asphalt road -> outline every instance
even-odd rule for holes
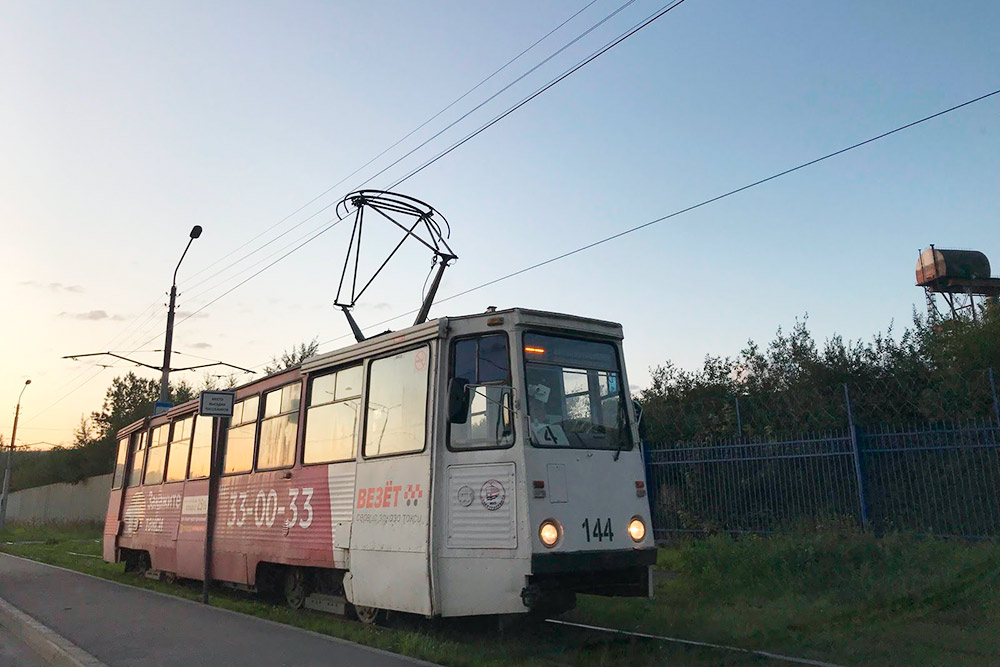
[[[0,596],[109,666],[216,667],[233,664],[242,667],[312,666],[405,667],[427,663],[283,625],[107,581],[0,553]]]

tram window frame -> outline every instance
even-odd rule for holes
[[[130,437],[126,436],[118,439],[118,448],[112,482],[112,490],[121,489],[124,485],[126,474],[126,464],[128,456],[130,441]]]
[[[368,359],[366,363],[364,388],[362,438],[360,451],[363,460],[378,459],[419,454],[427,451],[427,427],[431,418],[430,412],[431,402],[431,385],[434,375],[431,371],[433,364],[432,355],[434,351],[429,341],[420,344],[392,351],[386,354]],[[372,370],[377,362],[393,358],[398,355],[416,351],[421,349],[427,350],[427,362],[424,370],[426,374],[423,419],[423,431],[422,446],[418,449],[387,453],[368,454],[369,403],[372,387]]]
[[[147,437],[148,430],[142,430],[130,435],[130,443],[131,463],[127,471],[126,488],[132,488],[140,486],[145,466]],[[136,470],[136,457],[141,454],[142,458],[139,462],[138,470]]]
[[[239,399],[234,403],[234,413],[227,431],[226,443],[222,458],[222,468],[220,472],[220,476],[226,476],[251,473],[253,469],[259,432],[259,427],[261,407],[261,393],[255,393]],[[227,458],[230,452],[231,436],[234,431],[246,428],[253,425],[253,435],[250,443],[249,468],[227,471]],[[245,410],[247,402],[252,400],[256,402],[256,412],[251,415],[247,415]],[[240,411],[239,422],[235,422],[237,415],[237,405]]]
[[[513,389],[513,364],[517,362],[511,355],[512,345],[510,333],[505,331],[492,331],[466,335],[453,339],[450,345],[450,355],[448,376],[450,381],[456,377],[457,346],[461,343],[471,341],[477,341],[476,356],[476,378],[463,378],[469,381],[469,386],[483,387],[498,386]],[[488,337],[501,337],[505,340],[507,359],[507,376],[502,380],[479,383],[479,364],[480,360],[478,342],[482,339]],[[466,452],[509,449],[516,444],[516,423],[515,412],[511,406],[510,411],[510,425],[511,433],[508,442],[501,444],[489,444],[478,446],[453,446],[452,439],[452,430],[454,425],[447,419],[446,447],[453,452]],[[470,399],[470,419],[471,415],[472,397]]]
[[[190,460],[195,414],[191,413],[176,417],[171,424],[169,443],[163,478],[163,483],[174,483],[186,480]],[[180,477],[171,478],[170,474],[175,458],[175,446],[186,442],[184,453],[184,460],[180,472]],[[191,420],[184,439],[178,439],[178,426],[189,420]]]
[[[305,405],[302,411],[302,451],[300,459],[302,466],[308,466],[350,462],[358,459],[359,440],[363,439],[364,432],[361,428],[363,423],[364,387],[365,371],[363,362],[360,362],[308,377]],[[348,403],[356,400],[355,413],[350,456],[345,458],[336,458],[312,461],[307,461],[307,454],[309,450],[309,442],[310,414],[314,409],[327,408]],[[313,404],[314,383],[318,380],[334,376],[334,385],[333,398],[326,402]],[[341,398],[339,374],[357,369],[360,383],[357,393]]]
[[[150,428],[147,442],[146,459],[144,468],[142,485],[146,486],[158,485],[162,483],[164,476],[169,447],[171,428],[170,422],[156,425]],[[159,467],[159,479],[155,481],[150,481],[149,478],[151,470],[150,464],[153,460]],[[157,450],[163,450],[162,457],[156,463],[151,455]],[[156,451],[156,457],[160,456],[159,451]],[[156,438],[154,443],[154,433]]]
[[[214,425],[214,420],[219,418],[200,415],[195,415],[191,440],[191,445],[188,460],[186,479],[191,480],[205,479],[209,477],[211,473],[212,464],[213,442],[215,430]],[[195,460],[195,449],[203,450],[207,449],[208,453],[208,467],[203,475],[192,476],[191,467]],[[196,447],[196,443],[199,436],[204,437],[202,429],[207,428],[208,436],[208,440],[207,447],[203,442],[201,447]]]
[[[263,471],[286,469],[293,467],[295,463],[300,430],[302,395],[302,381],[298,379],[264,392],[261,395],[264,410],[259,410],[260,415],[255,453],[253,458],[254,470]],[[265,425],[269,422],[274,422],[285,417],[287,423],[294,423],[295,429],[292,439],[290,455],[287,462],[282,462],[277,465],[261,466],[261,454],[265,449],[265,445],[272,447],[276,443],[269,441],[265,444]],[[269,415],[270,397],[277,395],[277,412]],[[287,410],[283,409],[285,405],[286,391],[297,385],[297,391],[288,393],[290,406]],[[287,419],[291,416],[295,416],[294,422]]]
[[[522,357],[520,361],[523,374],[523,387],[526,398],[530,396],[530,373],[529,364],[540,366],[550,366],[558,369],[561,388],[565,389],[565,372],[573,373],[583,370],[589,372],[617,373],[618,377],[619,387],[616,393],[625,422],[622,435],[626,439],[620,448],[606,447],[595,447],[582,444],[564,445],[550,445],[536,442],[533,437],[533,430],[529,429],[527,442],[534,447],[542,449],[566,449],[592,451],[610,451],[627,452],[632,451],[640,445],[632,440],[632,421],[628,416],[625,401],[630,400],[624,380],[624,364],[618,342],[600,337],[592,337],[582,333],[556,333],[543,330],[528,330],[521,333],[520,344]],[[538,336],[568,341],[572,343],[596,343],[609,347],[612,351],[615,364],[614,370],[590,364],[581,364],[578,360],[574,360],[575,365],[568,368],[564,362],[558,358],[551,360],[532,360],[524,351],[529,344],[535,344],[541,341],[528,341],[529,336]],[[530,425],[532,417],[529,401],[527,398],[525,403]],[[574,392],[571,397],[582,396],[588,392]],[[566,394],[563,390],[563,407],[566,408]],[[593,399],[589,408],[592,410],[590,419],[593,420]]]

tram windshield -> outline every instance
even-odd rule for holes
[[[530,438],[533,445],[540,447],[561,447],[595,449],[628,450],[632,448],[624,405],[624,388],[616,347],[608,343],[526,332],[524,336],[524,350],[528,413],[531,426]]]

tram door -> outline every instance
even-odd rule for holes
[[[502,332],[458,337],[450,343],[449,386],[466,384],[461,414],[448,415],[444,421],[444,444],[438,458],[436,495],[438,526],[436,538],[440,612],[446,616],[491,613],[513,613],[525,610],[519,596],[524,585],[525,561],[517,559],[524,548],[518,534],[518,486],[523,484],[518,475],[513,412],[513,399],[508,335]]]
[[[372,359],[368,364],[363,406],[361,455],[358,459],[353,520],[350,531],[350,571],[345,580],[345,593],[354,605],[404,611],[426,615],[432,614],[429,568],[430,465],[431,429],[428,401],[434,343],[426,343]]]
[[[121,530],[121,520],[122,509],[125,492],[123,488],[126,470],[126,465],[131,439],[128,435],[119,439],[115,466],[103,533],[103,559],[108,562],[114,562],[117,551],[118,540]]]

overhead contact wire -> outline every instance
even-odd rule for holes
[[[1000,88],[990,92],[903,125],[843,148],[724,193],[601,239],[470,288],[435,301],[434,305],[449,301],[574,255],[721,200],[846,153],[950,113],[1000,94]],[[385,325],[418,311],[410,310],[364,328],[369,329]],[[349,333],[319,343],[325,345],[349,337]]]
[[[348,180],[398,146],[413,135],[418,132],[496,76],[578,16],[595,4],[597,0],[591,1],[475,85],[422,123],[349,174],[280,220],[218,260],[193,274],[189,279],[193,278],[216,265],[293,217],[334,190]],[[248,258],[274,241],[310,220],[320,213],[329,208],[330,204],[318,210],[283,233],[233,263],[194,285],[200,285]]]

